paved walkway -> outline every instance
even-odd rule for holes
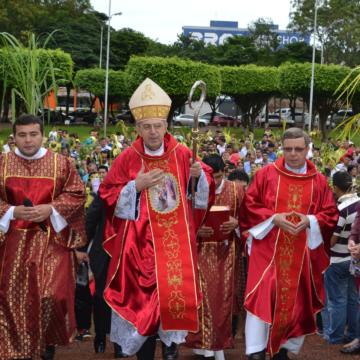
[[[352,356],[340,354],[339,350],[340,345],[326,345],[326,341],[321,336],[311,335],[306,337],[303,348],[298,356],[292,354],[288,354],[291,359],[304,360],[326,360],[343,359],[360,360],[360,355],[354,355]],[[106,359],[114,359],[113,345],[108,340],[108,346],[105,354],[95,354],[94,351],[92,338],[88,338],[81,342],[76,342],[67,348],[57,348],[56,353],[55,360],[80,360],[95,359],[99,360]],[[225,351],[225,356],[226,360],[246,360],[245,351],[245,344],[244,340],[235,340],[235,349]],[[195,356],[192,350],[180,345],[178,348],[180,353],[179,360],[196,360]],[[161,359],[161,345],[158,341],[155,359]],[[129,360],[135,360],[137,356],[129,357]],[[214,360],[213,358],[209,358],[209,360]]]

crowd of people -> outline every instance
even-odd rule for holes
[[[360,353],[360,314],[358,310],[360,266],[360,214],[357,182],[360,162],[360,148],[347,138],[335,141],[332,137],[317,147],[310,136],[295,127],[280,135],[266,130],[258,140],[251,133],[241,139],[229,130],[205,131],[199,133],[198,160],[193,162],[190,136],[177,128],[169,133],[166,121],[171,101],[160,87],[147,78],[133,96],[129,105],[136,122],[134,127],[103,138],[94,128],[85,140],[56,126],[45,138],[41,120],[31,115],[23,115],[16,120],[0,160],[3,170],[0,174],[0,339],[0,347],[0,359],[54,359],[55,346],[68,346],[72,340],[79,341],[94,335],[95,353],[105,353],[108,333],[114,345],[114,358],[125,358],[136,353],[138,360],[153,360],[157,339],[162,341],[162,359],[172,360],[180,356],[176,345],[182,343],[193,349],[198,360],[212,357],[216,360],[225,360],[224,349],[234,349],[233,339],[245,337],[247,354],[251,360],[264,360],[267,352],[273,360],[288,360],[288,351],[298,355],[306,335],[316,333],[333,344],[343,344],[339,351],[344,354]],[[153,110],[143,110],[143,101]],[[93,320],[95,335],[89,332]],[[153,99],[155,93],[162,102]]]

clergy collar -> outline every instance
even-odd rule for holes
[[[218,189],[215,190],[215,194],[218,195],[216,194],[221,194],[221,193],[223,189],[225,180],[223,178],[221,184]]]
[[[164,142],[162,142],[161,146],[156,150],[154,151],[150,150],[146,145],[144,141],[144,146],[145,154],[149,155],[150,156],[162,156],[164,153]]]
[[[32,157],[28,157],[24,155],[20,152],[18,148],[15,149],[15,154],[27,160],[32,160],[39,159],[46,155],[47,151],[48,150],[42,147],[41,147],[37,153],[33,156]]]
[[[285,166],[286,169],[296,174],[306,174],[307,172],[307,166],[306,161],[303,167],[299,169],[294,169],[292,168],[284,162]]]

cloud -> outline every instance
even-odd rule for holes
[[[112,0],[111,5],[111,13],[122,12],[122,16],[112,17],[111,26],[118,30],[123,28],[128,27],[141,32],[146,36],[165,44],[176,41],[177,35],[182,33],[182,27],[185,25],[200,26],[210,26],[210,20],[218,20],[237,21],[240,28],[246,28],[250,22],[261,17],[273,19],[274,24],[278,24],[283,31],[288,24],[289,20],[290,0],[284,0],[271,1],[267,0],[242,1],[231,0],[224,3],[214,0],[182,0],[178,2],[161,0],[134,0],[125,2],[117,0]],[[109,10],[109,0],[90,0],[95,10],[101,12],[108,14]]]

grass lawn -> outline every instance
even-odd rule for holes
[[[81,141],[83,141],[89,137],[89,132],[94,128],[91,126],[61,126],[62,130],[67,130],[69,134],[73,132],[77,133]],[[0,140],[2,140],[6,143],[7,136],[12,134],[12,129],[9,125],[5,125],[1,124]],[[111,135],[116,133],[118,131],[123,132],[120,126],[117,127],[113,125],[111,126],[107,126],[107,135]],[[255,140],[262,140],[262,136],[264,132],[264,129],[255,129]],[[236,129],[230,128],[230,133],[235,133],[238,135],[237,138],[243,138],[242,128],[238,128]],[[355,134],[350,140],[355,143],[356,146],[360,146],[360,134]],[[335,141],[340,134],[340,131],[332,131],[329,136],[334,137]],[[191,132],[191,129],[187,127],[180,127],[181,132],[184,134]],[[45,133],[47,137],[52,129],[52,126],[45,125]],[[283,131],[276,128],[271,128],[274,135],[278,133],[282,135]],[[317,138],[315,141],[315,146],[318,147],[321,145],[321,140]],[[127,132],[130,136],[130,132],[133,127],[127,126]],[[212,126],[211,130],[214,134],[217,128],[213,127]],[[103,128],[100,132],[100,137],[104,135]],[[7,126],[9,128],[2,129]],[[201,129],[201,133],[205,130]],[[178,129],[177,126],[174,130]]]

